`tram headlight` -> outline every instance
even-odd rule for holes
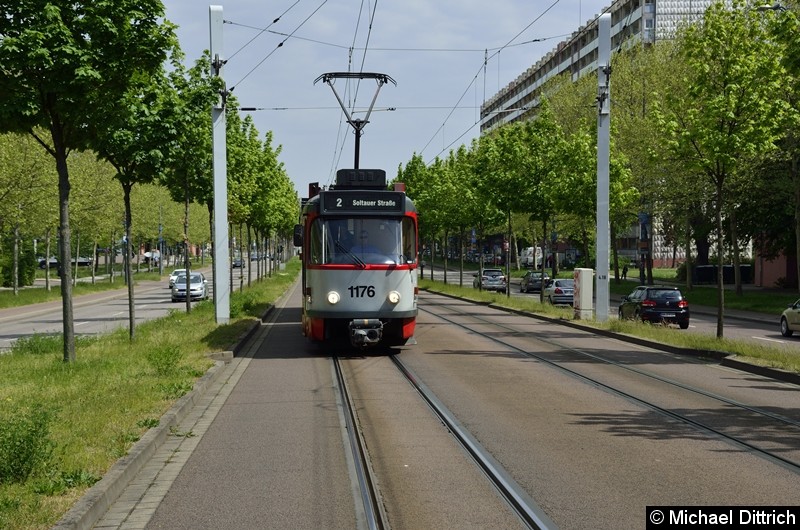
[[[400,301],[401,297],[400,293],[396,291],[391,291],[388,295],[388,301],[393,304],[397,304]]]
[[[329,304],[333,305],[337,304],[340,300],[340,296],[338,292],[334,291],[330,291],[327,295],[327,300]]]

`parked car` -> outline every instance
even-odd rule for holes
[[[186,269],[175,269],[169,276],[169,287],[171,290],[174,285],[176,280],[179,276],[187,274],[186,273]]]
[[[197,272],[193,272],[188,275],[189,281],[189,295],[192,300],[204,300],[208,299],[208,292],[207,281],[202,273]],[[185,274],[177,277],[172,289],[172,294],[171,296],[172,302],[185,301],[186,297],[187,275]]]
[[[52,256],[48,261],[43,258],[39,259],[39,268],[42,269],[48,268],[55,269],[60,269],[60,264],[58,259]],[[91,266],[93,263],[93,259],[86,257],[78,257],[76,261],[75,257],[71,260],[73,265],[82,266]]]
[[[482,275],[478,273],[473,274],[474,278],[473,283],[474,288],[480,288],[484,290],[501,292],[505,293],[507,288],[506,278],[502,269],[485,268]]]
[[[640,319],[644,321],[677,323],[681,329],[689,328],[690,315],[689,304],[684,298],[679,288],[662,286],[639,286],[630,295],[623,297],[619,310],[619,319]]]
[[[544,292],[544,298],[552,304],[566,304],[573,305],[574,291],[574,279],[556,279],[554,280],[546,281],[546,286]]]
[[[42,258],[39,259],[39,268],[43,270],[47,268],[55,269],[59,269],[59,262],[57,258],[51,257],[49,260]]]
[[[550,279],[548,274],[540,271],[527,271],[521,280],[520,287],[520,292],[534,292],[541,291],[542,287],[542,275],[544,275],[545,284]]]
[[[800,332],[800,299],[799,299],[790,305],[781,313],[780,326],[781,333],[784,337],[788,337],[792,336],[794,331]]]

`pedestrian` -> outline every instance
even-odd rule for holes
[[[627,277],[628,267],[626,263],[623,267],[622,272],[622,278],[624,281]]]

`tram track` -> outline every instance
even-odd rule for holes
[[[545,354],[536,352],[527,347],[522,347],[492,333],[475,330],[475,324],[484,325],[508,333],[518,339],[523,336],[555,349],[560,354],[568,353],[574,359],[583,359],[634,375],[678,391],[702,397],[727,407],[725,411],[726,417],[735,418],[744,423],[741,417],[746,416],[747,432],[751,433],[768,428],[780,433],[784,437],[800,438],[800,421],[699,388],[663,376],[656,373],[631,366],[574,347],[554,339],[540,336],[529,332],[520,332],[518,327],[510,326],[463,309],[452,303],[441,303],[430,299],[420,306],[420,311],[433,315],[437,318],[507,348],[520,355],[540,362],[572,377],[660,414],[675,421],[688,425],[695,429],[725,441],[780,465],[796,473],[800,473],[800,459],[782,456],[778,448],[770,448],[702,420],[693,418],[686,414],[658,404],[653,400],[622,389],[618,385],[569,367],[563,359],[558,361]],[[439,307],[469,320],[469,324],[433,311],[429,307]]]
[[[424,383],[395,355],[389,355],[390,360],[402,376],[418,394],[496,490],[500,497],[507,503],[524,527],[537,530],[556,530],[557,526],[514,480],[480,443],[460,424],[456,418]],[[369,453],[358,423],[358,416],[339,358],[334,356],[332,360],[336,377],[336,383],[344,411],[345,426],[354,466],[354,471],[368,528],[379,530],[391,528],[382,504],[376,480],[370,465]]]
[[[382,508],[380,497],[369,462],[366,446],[358,424],[357,413],[338,357],[334,356],[332,359],[338,393],[341,400],[353,468],[353,473],[357,482],[361,500],[366,527],[372,530],[382,530],[390,528],[385,513]]]
[[[557,528],[555,524],[544,512],[512,478],[492,456],[460,423],[456,418],[435,395],[409,368],[404,365],[397,355],[392,355],[391,360],[407,381],[411,384],[453,436],[496,489],[499,494],[509,505],[520,520],[529,528],[540,530],[553,530]]]

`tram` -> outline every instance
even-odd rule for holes
[[[386,172],[378,169],[343,169],[336,172],[336,183],[324,191],[312,184],[301,211],[300,223],[295,227],[294,245],[301,248],[302,272],[302,329],[305,336],[314,342],[348,338],[351,345],[360,348],[368,348],[379,344],[398,345],[413,343],[417,311],[418,287],[417,269],[418,225],[417,213],[413,201],[407,197],[402,184],[395,185],[394,189],[387,189]]]

